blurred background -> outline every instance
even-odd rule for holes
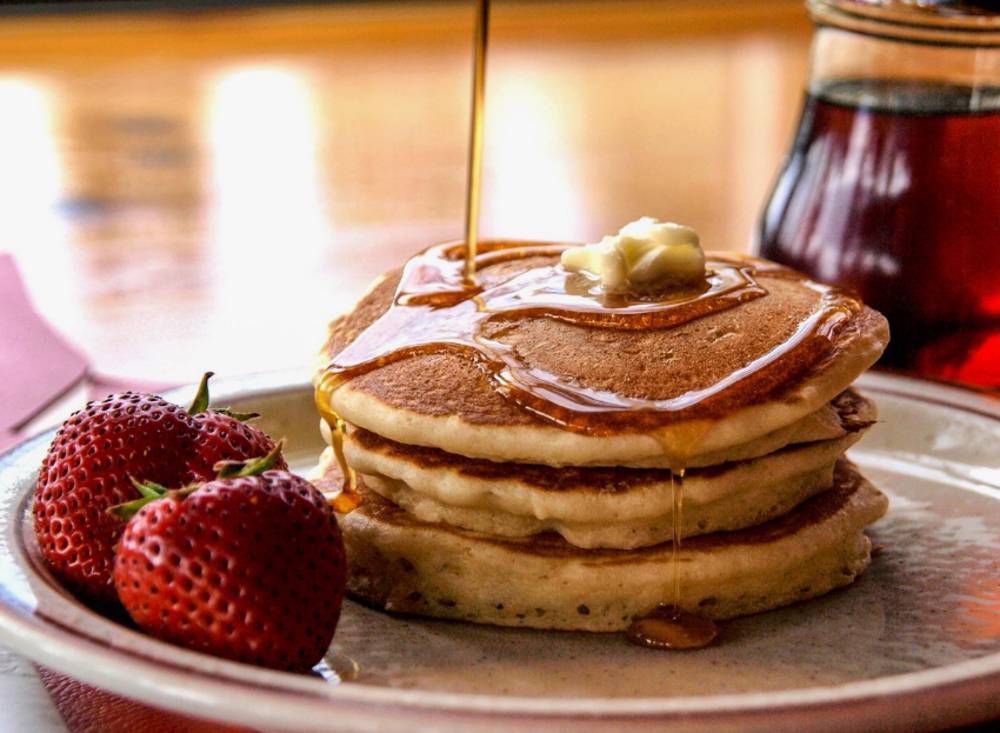
[[[37,309],[88,360],[93,381],[168,384],[193,381],[208,367],[222,375],[283,368],[307,369],[329,319],[359,296],[374,276],[431,243],[462,237],[473,14],[472,0],[450,2],[216,3],[4,3],[0,15],[0,253],[10,253]],[[802,97],[811,27],[800,0],[579,0],[495,0],[488,66],[482,236],[592,241],[643,214],[672,219],[697,227],[707,248],[744,250],[792,136]]]

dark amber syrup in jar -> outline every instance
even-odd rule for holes
[[[796,140],[762,218],[759,254],[803,271],[820,280],[847,286],[889,318],[893,338],[880,364],[929,376],[1000,389],[1000,88],[973,89],[961,86],[915,82],[848,80],[831,83],[807,97]]]

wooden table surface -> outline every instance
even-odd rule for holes
[[[39,309],[84,352],[101,375],[158,383],[191,382],[207,368],[224,375],[308,364],[330,317],[353,302],[372,277],[431,243],[462,236],[473,3],[396,2],[201,11],[0,17],[0,250],[13,252]],[[514,2],[496,1],[488,73],[482,236],[593,240],[644,214],[695,225],[709,248],[744,249],[793,131],[806,72],[811,29],[800,1]]]

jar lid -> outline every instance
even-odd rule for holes
[[[806,0],[809,11],[815,23],[867,34],[920,43],[963,46],[1000,46],[1000,1],[994,0]]]

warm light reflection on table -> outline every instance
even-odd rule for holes
[[[159,381],[189,381],[206,368],[232,373],[308,364],[328,318],[359,295],[373,276],[431,242],[461,237],[472,5],[407,3],[161,15],[0,18],[0,250],[13,251],[40,308],[108,373]],[[679,220],[698,227],[707,247],[743,249],[789,139],[798,109],[810,29],[799,2],[729,2],[707,5],[683,2],[497,3],[489,66],[482,235],[591,241],[644,213]]]

